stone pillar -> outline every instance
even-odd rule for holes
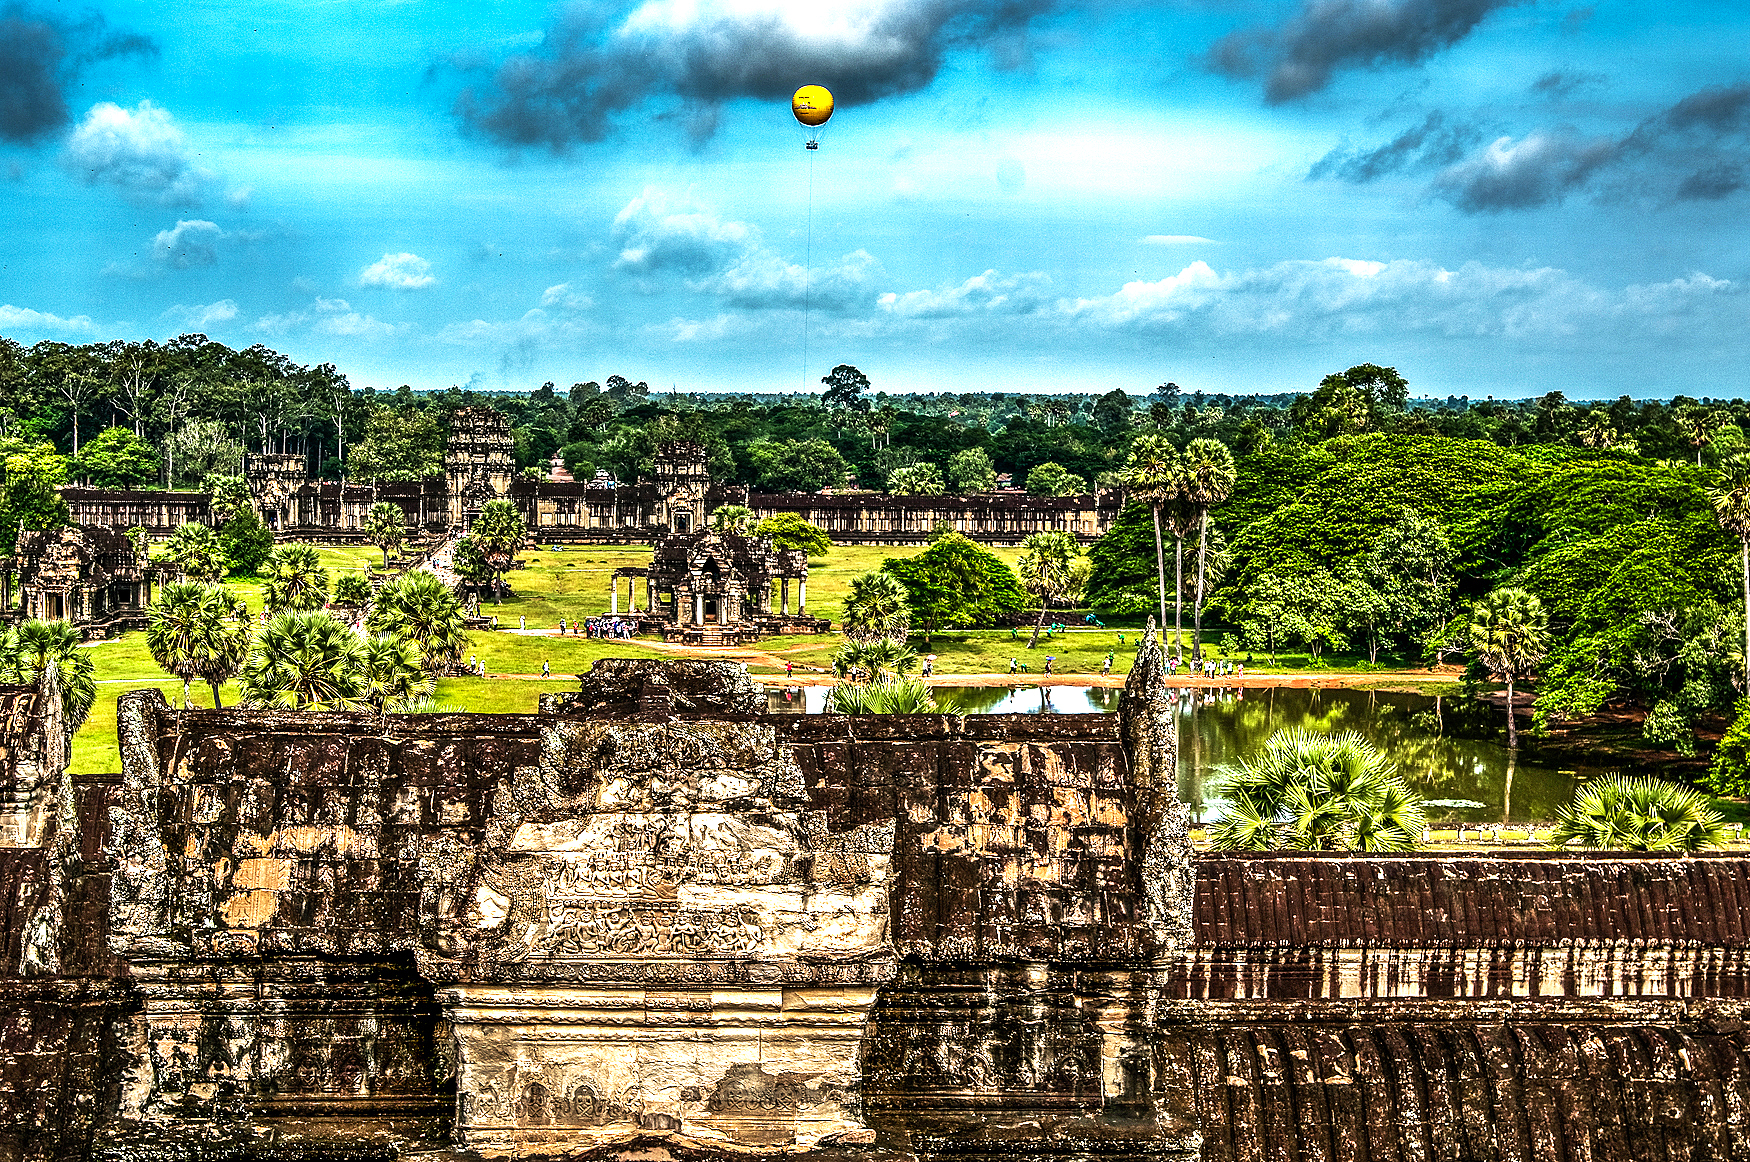
[[[780,578],[780,614],[783,616],[788,616],[789,610],[789,579],[787,578]]]
[[[611,578],[611,589],[610,612],[613,616],[618,614],[618,587],[619,578],[617,575]]]
[[[800,616],[806,613],[806,578],[804,577],[798,580],[797,614]]]
[[[653,582],[647,573],[645,577],[646,593],[646,611],[654,614],[656,610]]]
[[[695,591],[693,595],[693,613],[692,624],[701,626],[704,624],[704,599],[703,594]]]

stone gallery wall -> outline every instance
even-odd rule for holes
[[[533,715],[389,716],[173,710],[156,691],[125,695],[118,714],[126,775],[112,783],[54,778],[54,691],[0,690],[0,755],[12,841],[0,849],[0,1159],[338,1159],[576,1154],[641,1159],[807,1155],[811,1158],[1342,1160],[1750,1158],[1750,1035],[1744,1024],[1747,864],[1739,857],[1192,855],[1174,786],[1174,723],[1146,651],[1115,716],[767,716],[745,672],[718,664],[609,661]]]

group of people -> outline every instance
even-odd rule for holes
[[[570,633],[594,639],[632,640],[636,631],[636,623],[630,620],[608,616],[600,616],[574,621],[561,617],[558,623],[558,634],[563,635]]]
[[[1188,662],[1181,657],[1169,657],[1167,661],[1168,677],[1175,677],[1178,669],[1182,665],[1186,667],[1187,677],[1200,677],[1213,680],[1217,678],[1230,676],[1244,678],[1244,664],[1231,659],[1206,658],[1199,661]]]

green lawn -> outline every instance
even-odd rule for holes
[[[490,674],[539,675],[544,660],[551,669],[551,682],[447,678],[438,684],[436,701],[480,712],[532,712],[541,691],[566,689],[600,657],[672,657],[644,642],[607,641],[486,631],[474,633],[470,653],[484,660]],[[500,606],[482,605],[508,629],[526,616],[530,628],[552,628],[563,615],[569,622],[608,611],[608,580],[614,568],[648,565],[651,550],[640,547],[535,548],[521,556],[527,566],[508,575],[515,594]],[[1029,674],[1041,674],[1046,655],[1055,655],[1055,673],[1097,674],[1109,649],[1114,652],[1113,673],[1127,673],[1137,645],[1138,630],[1073,630],[1026,649],[1030,626],[1017,629],[942,633],[927,645],[919,634],[910,642],[920,654],[935,654],[937,674],[1007,674],[1011,657],[1025,664]],[[74,770],[88,772],[116,770],[115,699],[129,689],[156,687],[179,699],[180,683],[166,679],[146,649],[143,632],[88,646],[99,685],[98,702],[74,742]],[[810,613],[838,621],[853,576],[879,567],[885,559],[919,551],[908,547],[838,546],[810,563]],[[758,649],[794,662],[800,672],[831,672],[830,656],[843,642],[834,635],[776,637],[759,642]],[[1350,672],[1378,669],[1382,681],[1421,677],[1347,656],[1328,656],[1315,661],[1302,655],[1283,655],[1274,666],[1258,656],[1248,668],[1260,672]],[[318,545],[316,549],[331,578],[380,564],[380,553],[368,546]],[[261,583],[250,579],[225,582],[256,613],[261,609]],[[211,706],[210,691],[200,683],[192,689],[196,705]],[[782,673],[782,667],[755,662],[749,670],[762,676]],[[1011,566],[1020,554],[1017,549],[994,549]],[[221,692],[228,706],[237,697],[234,683]]]

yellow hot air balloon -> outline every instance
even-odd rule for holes
[[[831,118],[834,108],[834,97],[826,88],[816,85],[806,85],[795,91],[792,100],[792,111],[797,121],[809,130],[806,148],[812,150],[818,148],[819,129]]]

